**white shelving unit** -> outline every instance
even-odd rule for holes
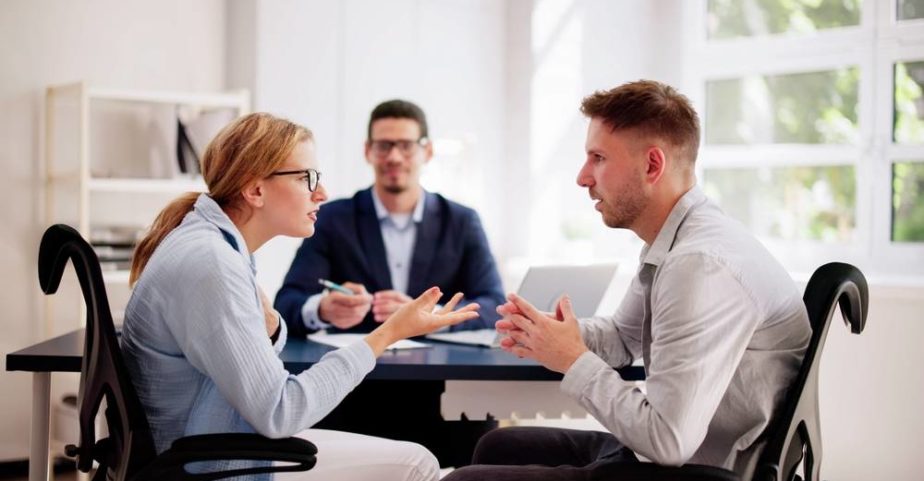
[[[152,223],[157,212],[170,200],[185,192],[207,190],[198,174],[178,174],[176,159],[176,122],[180,113],[218,113],[229,120],[250,111],[249,93],[245,90],[195,93],[191,92],[135,90],[100,88],[80,82],[48,87],[46,93],[45,138],[45,224],[64,223],[71,225],[92,242],[94,229],[111,227],[144,228]],[[69,310],[76,314],[74,322],[55,319],[55,312],[50,300],[46,303],[45,326],[46,337],[61,332],[61,325],[72,328],[83,324],[83,310]],[[103,270],[109,291],[121,289],[127,294],[128,274],[127,270]],[[119,312],[123,307],[111,293],[112,309]]]
[[[199,174],[179,173],[182,169],[189,170],[191,161],[181,168],[177,158],[178,122],[181,116],[188,120],[211,114],[209,127],[199,131],[201,141],[207,141],[224,123],[249,112],[249,92],[242,90],[224,93],[200,93],[111,89],[99,88],[81,82],[47,88],[44,144],[45,224],[65,223],[76,228],[86,240],[94,241],[94,230],[108,228],[145,229],[152,223],[157,213],[172,199],[186,192],[207,190]],[[59,294],[45,297],[44,338],[57,335],[83,325],[86,313],[74,276],[65,275]],[[62,453],[64,444],[77,440],[76,412],[73,406],[56,402],[52,411],[52,453]],[[119,323],[130,293],[128,270],[103,270],[114,318]],[[59,376],[51,399],[62,399],[63,394],[76,392],[76,379]]]

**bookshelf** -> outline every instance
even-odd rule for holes
[[[155,216],[170,200],[186,192],[201,192],[207,189],[198,171],[197,156],[201,156],[208,141],[223,126],[232,119],[249,112],[250,100],[247,90],[223,92],[185,92],[104,88],[77,82],[72,84],[50,86],[46,90],[44,137],[45,225],[63,222],[74,227],[98,249],[113,312],[121,312],[129,294],[127,265],[135,238],[153,222]],[[57,313],[49,297],[45,311],[45,337],[65,332],[83,324],[84,310],[80,300],[81,309],[62,309]],[[185,133],[198,124],[197,137]]]

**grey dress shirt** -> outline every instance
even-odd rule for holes
[[[581,356],[565,374],[561,390],[573,397],[625,445],[654,462],[671,465],[697,463],[724,467],[749,476],[762,443],[760,437],[796,374],[812,332],[800,292],[786,271],[744,227],[728,217],[695,186],[676,203],[653,243],[642,250],[639,269],[615,315],[581,320],[582,336],[590,351]],[[631,382],[624,381],[613,368],[627,365],[642,357],[647,375],[644,391]]]

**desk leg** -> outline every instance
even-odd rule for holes
[[[32,412],[29,469],[29,481],[49,481],[49,429],[50,407],[50,372],[34,372],[33,377],[33,403]]]

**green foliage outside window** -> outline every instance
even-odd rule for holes
[[[858,68],[850,67],[836,70],[772,76],[755,76],[706,82],[706,144],[805,143],[803,144],[852,143],[858,141],[858,126],[857,109],[860,73]]]
[[[708,0],[707,34],[709,39],[719,39],[749,36],[789,33],[810,33],[818,30],[860,25],[861,0]],[[912,0],[916,3],[923,0]]]
[[[924,242],[924,199],[924,162],[905,162],[893,164],[892,199],[893,209],[892,240],[898,242]]]
[[[898,0],[898,7],[897,11],[899,20],[908,20],[924,18],[924,0]]]
[[[725,212],[741,221],[758,235],[788,240],[811,240],[829,242],[850,242],[854,231],[856,188],[855,169],[851,166],[828,166],[822,167],[801,166],[757,169],[747,168],[722,168],[706,169],[703,182],[706,193],[720,204]]]
[[[893,138],[896,143],[924,143],[924,61],[909,63],[896,63],[894,70],[894,119]]]

